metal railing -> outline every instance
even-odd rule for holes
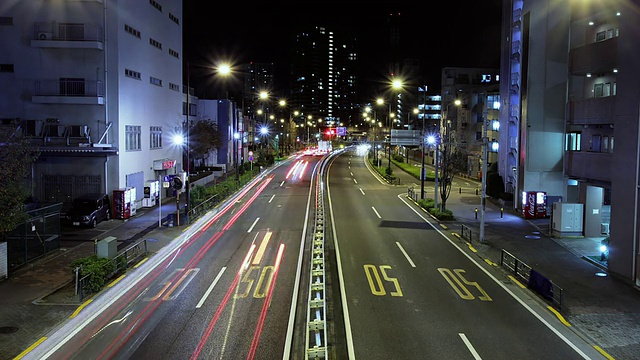
[[[510,271],[518,279],[523,281],[528,288],[538,293],[541,297],[550,302],[554,306],[561,310],[562,308],[563,289],[553,282],[507,251],[502,249],[501,254],[500,265]]]
[[[112,279],[115,275],[123,273],[134,264],[143,259],[148,253],[148,249],[146,239],[143,239],[128,247],[103,265],[103,269],[106,272],[105,279]],[[81,303],[84,300],[85,296],[94,292],[89,285],[94,273],[91,272],[81,276],[82,272],[82,267],[75,267],[75,294]]]
[[[104,89],[102,81],[90,80],[40,80],[35,82],[34,87],[34,96],[59,96],[82,97],[99,97],[104,96]]]
[[[323,171],[321,170],[317,173],[319,178],[316,182],[316,209],[314,227],[311,251],[311,257],[309,293],[307,316],[307,327],[305,340],[306,348],[305,359],[326,359],[328,356],[327,333],[327,321],[325,275],[325,260],[324,256],[325,236],[324,199],[324,183],[321,179],[323,175]]]

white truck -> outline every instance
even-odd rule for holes
[[[327,141],[319,140],[316,152],[316,155],[318,155],[322,156],[327,154],[331,152],[332,150],[332,146],[330,141]]]

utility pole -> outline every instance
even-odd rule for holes
[[[485,242],[485,215],[486,193],[486,180],[487,172],[488,150],[488,124],[487,115],[488,117],[486,99],[483,99],[483,130],[482,153],[481,188],[481,201],[480,224],[480,233],[479,238],[480,242]]]
[[[191,63],[187,62],[187,85],[186,118],[186,152],[187,150],[186,158],[187,162],[186,167],[185,195],[186,201],[185,208],[187,221],[191,219],[189,218],[190,206],[190,181],[189,177],[190,173],[190,111],[190,64]],[[179,202],[179,191],[178,189],[177,194],[178,204]],[[178,209],[178,217],[179,215],[179,207]]]
[[[425,135],[426,137],[425,128],[425,119],[426,97],[427,85],[424,85],[423,94],[422,122],[422,132],[421,139],[422,143],[421,156],[422,157],[421,162],[421,199],[424,200],[424,189],[426,173],[425,170]]]

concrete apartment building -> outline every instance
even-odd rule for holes
[[[640,35],[640,2],[611,0],[604,1],[528,0],[504,1],[501,61],[501,94],[499,170],[505,182],[513,184],[514,208],[521,211],[523,204],[518,194],[531,190],[546,191],[548,195],[561,197],[563,202],[584,204],[582,235],[590,237],[610,235],[609,271],[640,285],[639,185],[640,163],[640,69],[640,48],[636,45]]]
[[[0,117],[5,125],[18,127],[42,153],[32,169],[31,190],[34,197],[45,203],[68,202],[82,193],[101,192],[111,194],[114,189],[136,187],[136,201],[142,199],[145,181],[182,171],[182,149],[172,144],[173,135],[181,133],[188,103],[191,115],[196,116],[196,98],[187,99],[182,87],[182,1],[153,1],[97,0],[89,1],[53,0],[5,0],[0,3],[0,90]]]

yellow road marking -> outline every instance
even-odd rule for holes
[[[472,252],[477,253],[477,250],[469,243],[467,243],[467,244],[469,248]]]
[[[556,310],[552,307],[551,306],[547,306],[548,309],[555,314],[564,325],[568,327],[571,327],[571,324],[565,320],[563,316]]]
[[[526,286],[525,286],[514,277],[511,275],[507,276],[515,283],[522,288],[526,288]]]
[[[114,280],[106,286],[108,287],[112,287],[118,282],[124,278],[126,274],[124,274]]]
[[[449,228],[444,224],[440,223],[440,225],[444,230],[445,228],[445,230]]]
[[[596,345],[592,346],[605,357],[610,360],[616,360],[613,357],[608,354],[600,347]]]
[[[267,232],[263,238],[255,257],[254,258],[251,265],[255,265],[260,263],[261,259],[263,256],[266,249],[266,247],[269,241],[272,234],[272,232]]]
[[[22,358],[26,355],[41,343],[47,339],[47,337],[42,337],[28,348],[14,358],[14,360],[18,360]]]
[[[145,258],[140,261],[140,262],[135,265],[134,264],[134,268],[136,268],[140,266],[149,259],[148,258],[148,257]]]
[[[452,235],[458,238],[460,238],[460,235],[458,233],[454,232],[452,232]]]
[[[490,265],[493,266],[498,266],[497,264],[489,259],[485,258],[484,261]]]
[[[87,306],[88,304],[92,302],[93,299],[89,299],[79,306],[69,318],[73,318],[77,316],[83,308]]]

